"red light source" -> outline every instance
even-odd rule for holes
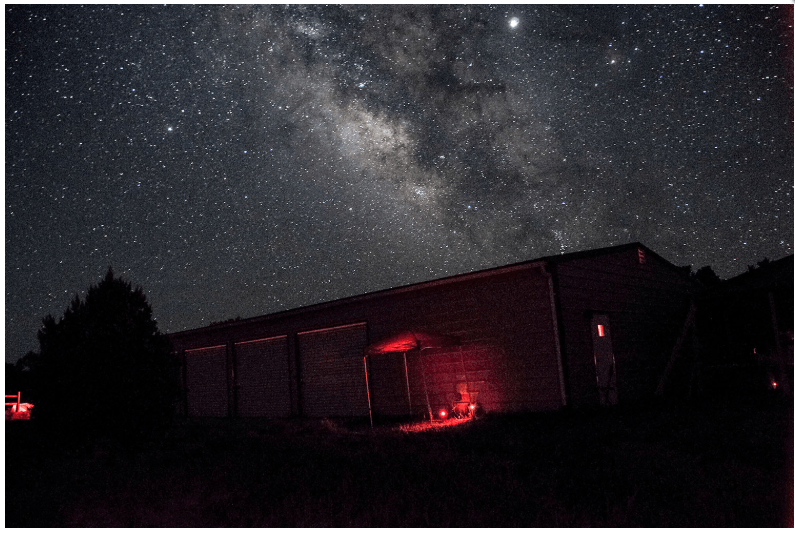
[[[445,419],[447,418],[448,414],[446,410],[445,409],[441,409],[439,413],[440,418],[444,420]]]
[[[603,337],[605,336],[605,332],[604,325],[600,324],[598,326],[598,335],[599,337]]]
[[[14,403],[7,409],[5,415],[7,420],[29,420],[31,416],[31,410],[34,405],[29,403],[20,403],[18,404]]]
[[[773,381],[771,384],[772,388],[775,389],[777,388],[777,382]]]

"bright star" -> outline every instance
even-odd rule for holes
[[[515,17],[513,18],[511,18],[509,22],[510,27],[513,28],[517,27],[519,23],[519,19]]]

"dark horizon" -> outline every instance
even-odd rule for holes
[[[112,266],[116,274],[145,291],[162,333],[175,332],[237,317],[245,318],[562,253],[640,242],[677,266],[710,267],[725,280],[766,258],[773,261],[792,254],[793,104],[792,5],[664,6],[338,6],[6,6],[6,363],[37,349],[36,333],[47,313],[59,318],[75,294],[84,294]]]

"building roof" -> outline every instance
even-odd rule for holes
[[[647,255],[655,258],[672,269],[682,273],[681,269],[648,248],[639,241],[615,246],[542,257],[501,266],[474,271],[416,283],[379,290],[367,293],[275,312],[249,318],[215,323],[201,327],[168,334],[173,335],[201,331],[220,329],[233,324],[238,325],[260,321],[265,318],[275,319],[293,315],[392,294],[418,290],[424,288],[459,282],[525,269],[563,263],[617,253],[631,250],[642,249]]]
[[[763,261],[759,266],[725,281],[716,289],[719,291],[734,291],[770,289],[780,288],[793,287],[793,255],[789,255],[778,260],[772,261]]]

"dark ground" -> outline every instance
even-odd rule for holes
[[[180,423],[155,442],[138,445],[108,441],[57,446],[34,422],[6,422],[6,527],[94,526],[288,527],[519,526],[618,526],[793,527],[793,411],[790,403],[691,408],[624,408],[594,412],[489,416],[462,425],[415,433],[402,432],[397,426],[383,426],[371,431],[367,422],[230,420]]]

